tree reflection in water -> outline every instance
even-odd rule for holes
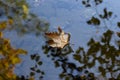
[[[21,59],[20,57],[19,59],[19,54],[25,53],[28,51],[21,49],[15,49],[13,48],[15,47],[11,46],[11,42],[7,39],[1,37],[2,35],[3,34],[8,31],[16,31],[19,35],[28,34],[28,33],[31,34],[31,33],[37,35],[35,36],[39,35],[44,32],[47,31],[49,24],[48,22],[40,19],[34,14],[30,12],[29,11],[29,7],[26,1],[27,0],[0,0],[0,32],[0,64],[1,62],[0,69],[0,80],[34,80],[33,75],[37,73],[40,73],[40,79],[44,74],[45,73],[41,70],[37,68],[39,67],[34,66],[31,67],[30,70],[32,70],[30,74],[27,78],[26,75],[24,75],[20,77],[20,75],[16,75],[14,72],[15,69],[17,64],[20,63]],[[35,65],[39,66],[43,64],[42,63],[39,59],[40,56],[36,55],[35,59],[31,59],[36,61]],[[34,69],[34,67],[36,68],[35,71],[33,71]],[[31,56],[33,56],[32,54]]]
[[[46,44],[47,45],[43,46],[42,47],[44,54],[45,54],[52,59],[54,63],[56,68],[59,67],[62,69],[62,72],[59,74],[60,78],[67,80],[95,80],[100,78],[96,76],[95,73],[101,73],[102,76],[107,77],[108,77],[107,74],[110,74],[110,76],[109,80],[120,80],[120,40],[117,40],[114,42],[116,45],[111,44],[111,40],[113,39],[116,34],[114,31],[108,29],[102,36],[99,41],[98,41],[93,38],[90,39],[88,43],[88,50],[86,50],[82,47],[80,47],[76,50],[73,51],[72,47],[69,44],[62,49],[54,48],[51,47]],[[18,5],[19,1],[17,2],[6,0],[6,2],[3,0],[1,0],[0,3],[1,8],[0,9],[0,17],[4,16],[8,18],[5,20],[12,20],[13,23],[9,26],[7,28],[7,22],[5,22],[5,28],[9,29],[10,30],[15,30],[19,33],[21,34],[30,33],[34,33],[37,35],[47,30],[49,25],[47,22],[43,22],[39,19],[35,15],[31,13],[27,15],[26,14],[25,15],[21,5],[25,5],[27,6],[26,2],[24,2]],[[91,19],[86,22],[90,25],[99,26],[100,26],[102,22],[104,23],[107,21],[109,21],[113,14],[112,12],[107,9],[109,8],[104,8],[103,10],[103,14],[99,14],[97,11],[97,16],[92,16]],[[36,54],[34,54],[30,56],[31,58],[31,60],[35,61],[35,65],[34,65],[31,67],[30,68],[31,71],[30,76],[33,76],[38,73],[40,74],[40,79],[44,76],[44,72],[38,67],[42,65],[42,61],[40,59],[40,55]],[[94,2],[95,7],[103,2],[103,0],[82,0],[82,4],[86,6],[84,7],[92,7]],[[73,59],[78,62],[80,63],[78,64],[77,64],[74,62],[69,61],[70,55],[72,55]],[[96,67],[97,64],[97,70],[98,72],[91,72],[90,69]],[[18,77],[18,80],[27,80],[25,76],[23,76],[19,79]],[[3,26],[1,23],[0,31],[3,31]],[[120,22],[118,22],[117,24],[119,28],[120,26]],[[15,3],[15,6],[10,5],[11,3]],[[120,37],[120,33],[118,33],[118,37]],[[104,24],[104,26],[107,26],[107,24]],[[92,4],[91,1],[93,2]],[[26,0],[22,0],[24,1]],[[20,12],[19,10],[20,8]],[[114,75],[115,73],[115,77]]]
[[[43,46],[43,50],[46,55],[53,59],[53,61],[55,65],[55,67],[61,67],[63,71],[61,73],[59,76],[61,77],[59,78],[63,78],[66,80],[94,80],[98,79],[101,80],[100,76],[96,76],[95,73],[100,73],[100,74],[103,78],[102,80],[107,78],[110,80],[116,80],[114,79],[120,80],[120,72],[119,74],[120,68],[119,69],[120,65],[120,45],[119,40],[116,40],[115,43],[112,39],[115,37],[116,33],[116,32],[113,31],[108,29],[108,25],[105,23],[109,22],[111,24],[110,20],[113,15],[113,12],[108,10],[108,8],[103,8],[103,12],[99,13],[99,12],[97,9],[98,5],[102,4],[103,0],[82,0],[82,4],[87,8],[93,7],[94,5],[97,15],[91,16],[91,19],[85,22],[89,25],[92,25],[96,27],[96,26],[99,27],[103,26],[107,28],[107,29],[103,34],[99,41],[92,38],[90,39],[87,45],[88,45],[88,50],[84,50],[84,48],[83,47],[79,47],[77,50],[73,51],[71,46],[69,45],[62,49],[54,48],[52,48],[47,45]],[[78,64],[77,64],[74,62],[70,62],[69,59],[70,58],[69,55],[73,55],[73,59],[78,62],[80,63]],[[90,69],[97,69],[96,71],[90,72]],[[117,23],[118,27],[119,27],[120,22]],[[81,75],[82,72],[84,72],[84,75]],[[117,45],[110,44],[113,43]],[[80,64],[82,66],[77,66]],[[109,74],[110,76],[107,75]],[[119,35],[118,36],[119,38]]]
[[[88,43],[88,49],[86,52],[83,47],[79,47],[76,51],[73,51],[71,46],[69,45],[68,45],[62,49],[54,48],[50,47],[47,45],[46,45],[42,47],[44,52],[48,57],[52,58],[53,61],[55,65],[55,67],[61,67],[62,69],[62,71],[60,75],[59,74],[60,78],[65,78],[67,80],[96,80],[97,76],[95,78],[95,72],[93,73],[92,74],[89,70],[97,65],[96,71],[99,71],[96,73],[101,73],[102,76],[107,77],[108,77],[107,74],[110,74],[111,76],[112,77],[108,79],[115,79],[119,80],[120,78],[120,73],[119,75],[120,67],[119,69],[120,63],[120,51],[119,47],[120,45],[118,46],[117,47],[111,44],[111,40],[113,36],[113,31],[109,30],[107,30],[103,35],[100,40],[101,41],[98,41],[92,38],[90,40]],[[70,62],[69,59],[69,55],[71,55],[71,53],[75,53],[73,55],[73,59],[79,62],[79,64],[75,64],[74,62]],[[81,74],[84,70],[84,75],[81,75]],[[77,66],[80,64],[82,64],[81,66]],[[113,75],[116,73],[116,76]]]
[[[37,17],[39,16],[37,16],[31,12],[29,12],[29,6],[26,1],[26,0],[15,1],[5,0],[0,0],[0,15],[1,19],[0,24],[0,31],[3,31],[5,29],[10,31],[12,30],[13,32],[13,30],[17,32],[19,35],[30,34],[32,33],[36,35],[37,36],[41,34],[43,32],[47,31],[49,26],[49,23],[46,21],[39,18]],[[7,24],[8,22],[10,25]],[[4,24],[4,29],[3,27]],[[7,25],[5,25],[6,23]],[[12,4],[14,5],[11,5]]]

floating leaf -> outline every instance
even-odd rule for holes
[[[65,33],[59,26],[58,28],[58,32],[49,32],[45,33],[45,36],[49,38],[50,39],[47,43],[52,47],[62,48],[68,44],[69,43],[70,35],[69,33]]]

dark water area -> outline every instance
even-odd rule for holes
[[[20,55],[21,60],[22,58],[22,63],[16,65],[15,71],[14,71],[17,75],[27,77],[34,76],[35,80],[116,80],[120,80],[120,15],[119,17],[120,11],[119,12],[120,5],[120,1],[118,0],[63,0],[27,0],[27,2],[29,6],[29,11],[37,16],[37,19],[33,19],[33,23],[29,22],[28,33],[23,34],[17,30],[15,29],[11,31],[4,30],[4,37],[10,39],[11,43],[12,46],[16,48],[21,48],[27,51],[29,53],[26,55]],[[33,27],[37,25],[37,22],[38,19],[42,20],[41,21],[39,25],[44,27],[46,24],[49,32],[57,31],[58,26],[60,26],[65,32],[70,33],[70,40],[68,45],[61,49],[52,47],[46,43],[47,39],[46,40],[44,33],[47,31],[44,31],[44,30],[40,32]]]

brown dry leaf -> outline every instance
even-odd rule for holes
[[[59,26],[58,28],[58,32],[46,32],[45,35],[47,37],[50,39],[47,43],[52,47],[62,48],[69,43],[70,35],[69,33],[65,33]]]

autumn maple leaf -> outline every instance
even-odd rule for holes
[[[64,48],[64,46],[66,46],[69,42],[70,38],[70,34],[69,33],[65,33],[59,26],[58,28],[58,32],[46,32],[45,35],[46,37],[50,39],[50,40],[47,41],[47,42],[51,47]]]

